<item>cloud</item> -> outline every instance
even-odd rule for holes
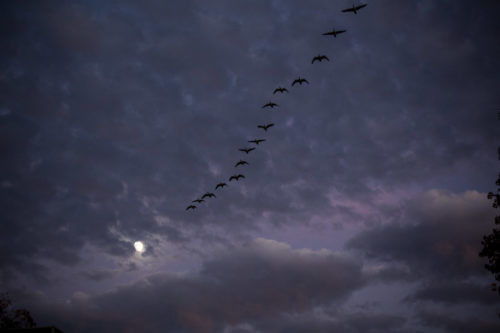
[[[478,283],[455,281],[432,281],[425,284],[407,298],[408,301],[414,301],[418,300],[425,301],[431,301],[448,305],[463,303],[469,303],[489,305],[500,304],[497,293],[491,292],[489,283]]]
[[[333,224],[340,232],[322,236],[325,243],[341,248],[344,239],[368,226],[374,227],[353,238],[351,246],[379,261],[362,269],[363,282],[453,278],[459,283],[483,270],[476,250],[490,220],[478,198],[493,184],[498,130],[495,107],[500,102],[496,88],[499,65],[496,47],[492,42],[500,28],[497,3],[482,4],[451,1],[373,2],[357,16],[340,13],[346,3],[287,1],[254,1],[250,4],[231,1],[152,1],[142,2],[55,4],[4,2],[0,5],[0,156],[0,209],[3,218],[0,239],[0,284],[14,287],[27,281],[27,288],[45,288],[52,281],[55,299],[74,289],[74,281],[60,277],[61,268],[87,277],[82,284],[91,289],[103,278],[108,285],[123,283],[123,273],[106,278],[115,267],[124,268],[134,254],[133,240],[145,240],[149,249],[140,260],[159,259],[167,243],[171,253],[183,252],[187,268],[199,259],[192,249],[228,246],[268,230],[286,228],[316,249],[315,236],[301,237],[312,224],[316,230],[329,230]],[[194,212],[185,213],[187,204],[233,174],[235,162],[243,155],[237,150],[259,136],[267,139],[250,155],[245,180],[217,192],[217,198],[204,203]],[[208,299],[220,290],[202,279],[212,277],[236,286],[239,280],[218,276],[216,266],[230,270],[230,257],[205,262],[200,276],[187,276],[195,288],[207,290]],[[174,317],[176,323],[191,322],[201,330],[223,312],[204,305]],[[144,290],[186,286],[187,280],[174,277],[170,266],[167,273],[146,280]],[[280,267],[303,282],[310,303],[342,298],[341,293],[322,296],[305,280],[316,278],[293,271],[292,266]],[[299,74],[312,82],[309,86],[293,87],[287,95],[272,95],[278,85],[288,86]],[[292,251],[303,269],[319,269],[323,264]],[[236,254],[256,265],[274,262],[240,250]],[[287,250],[262,242],[267,252],[285,261]],[[348,32],[333,40],[321,35],[333,25]],[[433,191],[408,206],[414,193],[440,187],[452,192]],[[311,58],[318,53],[329,55],[331,62],[311,65]],[[277,315],[290,310],[273,299],[267,300]],[[93,306],[115,294],[75,301]],[[246,319],[258,310],[245,310],[221,297]],[[260,107],[270,99],[281,106],[268,113]],[[255,127],[267,121],[277,124],[268,134]],[[301,308],[293,292],[282,298]],[[99,321],[110,332],[118,315],[111,321]],[[147,275],[138,261],[133,274]],[[88,266],[96,254],[100,262],[99,268]],[[415,297],[430,299],[424,288]],[[442,303],[453,297],[437,293]],[[242,299],[251,298],[240,291],[234,294]],[[99,319],[97,311],[81,311]],[[237,323],[242,331],[254,326]],[[470,302],[464,294],[456,302]],[[132,305],[124,305],[127,313],[133,313]],[[137,285],[119,295],[142,288]],[[285,285],[290,282],[278,272]],[[147,327],[147,322],[130,324]]]
[[[362,232],[349,241],[348,247],[360,250],[370,257],[386,261],[394,261],[401,262],[409,266],[411,273],[421,278],[454,279],[461,279],[471,276],[485,276],[484,263],[478,256],[482,236],[490,230],[494,215],[485,194],[474,191],[469,191],[457,194],[445,191],[431,190],[412,202],[406,212],[406,221],[384,225]]]
[[[258,332],[294,332],[298,333],[315,332],[321,333],[341,331],[341,332],[356,333],[367,332],[365,333],[388,332],[408,332],[408,328],[404,325],[408,322],[403,316],[397,315],[378,313],[354,312],[352,313],[336,313],[330,316],[326,315],[320,316],[310,313],[303,315],[286,315],[269,322],[265,322],[258,326]]]
[[[308,311],[313,308],[342,302],[355,290],[362,286],[364,282],[360,264],[348,257],[325,250],[315,251],[304,249],[293,249],[287,244],[265,239],[257,239],[251,243],[220,254],[205,262],[198,274],[156,274],[134,284],[123,286],[111,292],[72,300],[70,304],[63,307],[54,306],[48,311],[39,308],[36,312],[43,313],[43,320],[51,320],[64,329],[77,332],[91,329],[95,331],[103,330],[112,322],[116,330],[124,331],[146,325],[142,328],[152,332],[171,330],[181,332],[216,332],[228,325],[236,325],[265,319],[287,313],[298,313]]]
[[[113,277],[117,272],[110,270],[93,270],[91,271],[85,271],[81,273],[81,275],[89,279],[97,281]]]
[[[455,315],[440,311],[421,311],[418,316],[421,322],[426,326],[435,329],[440,329],[446,332],[455,332],[459,333],[474,332],[496,332],[500,327],[497,318],[485,319],[481,317],[470,315],[462,316],[459,320]]]
[[[471,51],[485,49],[495,25],[481,5],[472,9],[482,20],[475,21],[469,18],[470,6],[453,4],[450,18],[441,23],[442,5],[371,4],[360,16],[335,15],[338,24],[349,29],[346,38],[326,41],[320,33],[331,28],[333,12],[343,7],[324,1],[313,7],[299,2],[257,2],[251,6],[221,1],[209,6],[197,0],[175,4],[152,1],[140,5],[128,1],[119,6],[91,4],[51,6],[40,4],[3,4],[3,31],[10,31],[3,44],[0,149],[5,162],[0,166],[1,182],[12,185],[0,190],[4,220],[5,268],[29,276],[31,272],[16,263],[54,261],[70,266],[78,264],[86,242],[122,259],[132,254],[130,246],[108,230],[118,229],[126,237],[143,239],[159,234],[171,242],[188,242],[197,237],[208,237],[215,226],[224,230],[219,239],[257,228],[257,224],[305,224],[314,219],[341,226],[380,216],[393,219],[399,212],[373,209],[379,193],[405,193],[409,186],[460,178],[459,187],[484,183],[488,170],[491,160],[486,157],[497,129],[486,112],[469,112],[494,103],[488,89],[496,61],[488,52]],[[217,199],[203,205],[195,214],[185,214],[184,208],[192,200],[232,174],[234,163],[241,157],[237,149],[247,144],[247,140],[266,135],[267,141],[251,153],[245,181],[226,188]],[[439,75],[443,60],[453,55],[453,62],[475,66],[455,66],[470,77],[464,81]],[[276,85],[288,85],[298,75],[307,76],[312,85],[295,89],[285,96],[271,95]],[[321,51],[333,59],[327,66],[310,66],[311,57]],[[270,121],[277,123],[273,131],[266,134],[257,131],[256,124]],[[482,31],[471,38],[453,18],[466,18],[468,29]],[[260,106],[272,98],[281,108],[266,114]],[[389,22],[408,22],[395,33]],[[442,43],[461,52],[434,47]],[[157,224],[158,217],[168,218],[169,224]],[[475,89],[461,90],[474,81]],[[436,24],[439,28],[435,36],[430,33]],[[128,185],[128,193],[123,195],[123,183]],[[151,198],[149,206],[144,205],[144,197]],[[375,179],[380,189],[369,186]],[[439,93],[447,86],[449,94]]]

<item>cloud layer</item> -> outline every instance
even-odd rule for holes
[[[70,304],[63,307],[55,305],[46,315],[52,320],[71,331],[105,331],[106,327],[121,331],[144,329],[150,332],[174,331],[179,332],[220,332],[226,327],[252,322],[266,321],[281,315],[305,312],[312,309],[341,302],[351,293],[365,283],[360,264],[355,259],[326,250],[314,251],[305,249],[295,250],[286,244],[264,239],[257,239],[251,243],[220,255],[204,263],[199,273],[186,275],[160,274],[153,275],[140,282],[119,288],[112,292],[96,296],[87,296],[81,293],[75,294]],[[80,317],[89,317],[89,321],[81,322]],[[48,310],[36,309],[42,313]]]
[[[65,1],[46,3],[3,2],[0,6],[0,212],[0,284],[23,299],[23,294],[44,294],[40,307],[43,317],[79,331],[80,327],[108,330],[114,325],[147,326],[153,331],[163,325],[182,331],[306,331],[308,326],[320,331],[422,331],[425,324],[445,333],[459,326],[466,306],[475,317],[497,305],[490,295],[481,293],[488,278],[477,255],[482,235],[489,231],[493,213],[484,197],[496,178],[498,83],[500,70],[498,40],[500,4],[490,1],[470,3],[453,1],[371,2],[356,15],[340,13],[351,1],[254,1],[247,3],[228,1],[153,1],[112,3]],[[356,297],[366,300],[383,290],[403,304],[401,311],[394,314],[390,305],[373,308],[348,308]],[[209,190],[218,196],[203,203],[194,211],[185,212],[186,206]],[[267,139],[248,155],[237,150],[256,138]],[[141,255],[134,251],[133,242],[143,240],[147,251]],[[336,38],[321,34],[334,28],[348,31]],[[316,54],[326,54],[331,62],[310,63]],[[437,306],[433,317],[414,306]],[[289,86],[299,76],[307,78],[309,85]],[[227,181],[236,172],[247,176],[238,183]],[[289,88],[289,94],[271,94],[278,85]],[[274,110],[261,109],[270,100],[280,105]],[[249,166],[233,167],[240,158],[248,159]],[[276,123],[267,133],[257,124]],[[214,190],[220,180],[230,184],[222,190]],[[437,316],[446,316],[448,324],[438,325]]]

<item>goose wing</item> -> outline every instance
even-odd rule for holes
[[[241,160],[237,162],[235,166],[236,167],[240,165],[242,165],[249,164],[249,163],[243,160]]]
[[[277,88],[276,88],[273,93],[274,94],[277,92],[284,93],[282,92],[287,92],[289,91],[285,88],[281,87]]]
[[[248,141],[249,142],[257,144],[257,145],[261,142],[265,141],[265,139],[257,139]]]
[[[341,11],[343,12],[354,12],[355,8],[354,7],[352,8],[348,8]]]

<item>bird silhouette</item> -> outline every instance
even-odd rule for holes
[[[304,84],[304,82],[308,84],[310,83],[305,79],[300,77],[299,78],[294,80],[291,85],[293,86],[297,83],[299,83],[299,85],[302,85],[303,82]]]
[[[202,199],[198,199],[191,201],[193,202],[200,203],[205,201]]]
[[[325,55],[317,55],[319,56],[315,56],[312,60],[311,64],[312,64],[316,61],[322,62],[322,60],[326,60],[329,61],[329,58]]]
[[[279,105],[273,102],[268,102],[268,103],[262,106],[262,108],[271,107],[271,108],[278,107]]]
[[[186,209],[186,211],[190,209],[194,209],[192,210],[196,209],[196,206],[195,205],[189,205]]]
[[[367,4],[363,4],[358,6],[353,5],[353,7],[352,8],[348,8],[341,11],[343,12],[354,12],[352,13],[357,14],[357,10],[358,11],[363,8],[367,6]]]
[[[232,181],[233,179],[237,181],[241,178],[245,178],[245,176],[241,174],[237,174],[239,175],[234,175],[229,178],[229,181]]]
[[[253,147],[251,148],[242,148],[238,150],[244,152],[247,154],[251,151],[255,150],[255,148]]]
[[[205,193],[202,197],[203,200],[205,197],[216,197],[215,194],[211,193],[212,192],[209,192]]]
[[[288,93],[288,90],[287,89],[282,87],[279,87],[275,89],[273,93],[274,94],[277,92],[283,93],[286,92]]]
[[[265,125],[259,125],[256,127],[264,129],[267,133],[267,130],[271,127],[275,125],[272,123]]]
[[[253,140],[249,140],[248,142],[257,144],[257,146],[260,142],[267,141],[264,139],[257,139]]]
[[[242,160],[238,161],[235,165],[235,167],[239,166],[240,165],[248,165],[249,163],[247,161]]]
[[[220,182],[222,183],[217,184],[215,188],[216,189],[220,188],[218,187],[223,188],[225,186],[226,186],[228,185],[224,182]]]
[[[346,30],[337,30],[333,29],[332,31],[321,34],[324,35],[334,35],[332,36],[337,37],[338,34],[346,32]]]

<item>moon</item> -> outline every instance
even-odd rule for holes
[[[145,247],[143,243],[141,241],[137,241],[134,243],[134,247],[136,251],[141,253],[145,251]]]

